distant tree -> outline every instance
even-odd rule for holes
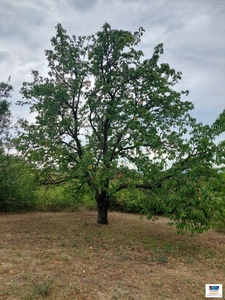
[[[62,26],[58,23],[56,36],[51,39],[53,50],[45,50],[49,69],[48,77],[44,78],[36,71],[32,71],[34,82],[24,82],[21,91],[23,99],[19,104],[29,104],[31,113],[35,113],[35,121],[30,124],[25,120],[19,121],[22,128],[17,144],[20,151],[31,160],[36,162],[41,170],[57,167],[67,180],[74,180],[74,185],[79,183],[78,192],[87,184],[94,194],[98,209],[97,223],[108,224],[107,214],[111,197],[123,189],[134,189],[148,190],[150,195],[143,208],[145,214],[152,216],[148,204],[153,202],[167,214],[180,230],[184,229],[200,232],[209,228],[211,224],[211,218],[215,210],[220,211],[221,199],[216,194],[210,182],[216,176],[211,167],[215,164],[221,164],[224,160],[224,143],[216,145],[214,141],[217,135],[221,133],[221,127],[215,124],[211,126],[199,124],[188,112],[194,108],[192,102],[182,100],[182,94],[188,95],[188,91],[177,92],[172,88],[181,78],[182,72],[177,72],[166,63],[159,64],[159,59],[163,52],[163,44],[156,45],[152,57],[144,60],[142,50],[135,50],[145,30],[141,27],[134,33],[127,31],[113,29],[106,22],[100,31],[90,36],[68,36]],[[222,112],[220,119],[224,116]]]
[[[34,178],[34,174],[30,165],[22,158],[18,156],[9,154],[0,154],[0,211],[7,212],[12,212],[24,210],[30,210],[35,208],[35,196],[34,192],[36,188]]]
[[[2,149],[4,141],[6,144],[9,140],[9,131],[11,119],[11,112],[9,108],[10,107],[10,103],[7,99],[11,97],[11,92],[13,89],[12,84],[11,86],[9,82],[10,80],[10,76],[8,82],[0,82],[0,148]]]
[[[0,82],[0,211],[17,211],[23,209],[29,209],[34,208],[34,197],[33,193],[34,189],[34,182],[32,177],[31,168],[24,159],[15,155],[9,154],[7,150],[10,150],[12,147],[12,140],[10,132],[10,129],[12,129],[12,115],[11,115],[9,98],[11,97],[11,93],[14,89],[10,83],[10,76],[7,82]]]

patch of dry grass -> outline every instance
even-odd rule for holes
[[[140,300],[175,299],[180,300],[205,299],[204,290],[206,283],[225,283],[225,238],[224,234],[212,231],[192,237],[190,235],[178,236],[175,229],[167,226],[167,219],[160,217],[158,221],[141,220],[137,215],[117,213],[110,213],[109,218],[110,222],[107,226],[96,224],[96,212],[77,212],[73,213],[35,213],[8,215],[0,214],[0,300],[22,299],[26,300],[39,299],[81,299],[85,300],[94,299],[127,299]]]

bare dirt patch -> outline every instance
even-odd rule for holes
[[[94,299],[127,299],[140,300],[156,299],[198,300],[205,299],[205,293],[204,289],[206,283],[221,283],[225,285],[225,235],[212,231],[192,237],[190,235],[178,236],[175,229],[167,226],[167,219],[161,217],[156,221],[149,221],[136,215],[110,212],[108,225],[100,225],[96,223],[96,212],[76,212],[74,213],[33,213],[8,215],[0,214],[0,299],[27,299],[81,299],[85,300]]]

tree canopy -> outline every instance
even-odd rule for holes
[[[60,23],[56,27],[56,36],[51,39],[53,49],[45,51],[49,69],[48,77],[42,77],[37,70],[32,70],[33,82],[24,82],[21,91],[23,98],[19,105],[28,104],[35,117],[33,124],[21,119],[20,124],[22,129],[16,142],[19,150],[38,166],[40,170],[58,170],[55,181],[71,180],[79,193],[86,184],[92,189],[98,208],[98,223],[108,223],[107,213],[111,197],[123,189],[139,189],[144,192],[148,190],[148,200],[143,207],[143,213],[151,217],[152,213],[150,206],[154,205],[162,209],[165,213],[180,230],[186,229],[200,232],[209,228],[215,213],[221,212],[221,199],[214,187],[214,182],[217,178],[217,172],[211,167],[224,163],[224,143],[215,144],[215,139],[224,129],[223,121],[224,111],[212,126],[200,124],[189,113],[194,108],[193,103],[182,99],[190,92],[186,91],[177,92],[174,87],[182,77],[182,72],[176,71],[166,63],[158,63],[163,51],[163,44],[156,45],[150,58],[145,58],[142,51],[136,49],[144,32],[142,26],[135,32],[114,29],[106,22],[101,31],[89,36],[68,36]]]
[[[3,142],[5,143],[5,147],[9,138],[9,131],[11,119],[11,112],[9,108],[10,107],[10,103],[7,99],[11,97],[11,92],[13,89],[12,84],[11,86],[8,79],[8,82],[0,82],[0,147],[2,150],[3,146]]]
[[[12,128],[12,124],[10,106],[9,98],[11,97],[11,91],[14,89],[10,83],[10,76],[7,82],[0,82],[0,211],[17,211],[23,209],[29,209],[34,202],[32,198],[33,198],[34,185],[29,167],[24,159],[15,155],[11,155],[5,150],[10,150],[12,147],[12,137],[10,131]]]

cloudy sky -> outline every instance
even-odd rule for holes
[[[60,22],[69,35],[88,35],[101,30],[101,26],[106,22],[110,23],[111,28],[135,31],[141,26],[146,30],[140,45],[146,57],[151,57],[154,47],[160,43],[164,43],[164,54],[161,61],[168,62],[170,66],[183,73],[183,80],[176,86],[176,91],[189,89],[190,93],[186,99],[194,103],[195,109],[192,114],[197,120],[206,124],[211,124],[225,107],[225,0],[193,0],[171,1],[161,0],[157,1],[149,0],[62,0],[54,1],[48,0],[30,1],[20,0],[0,0],[1,5],[0,18],[0,81],[6,81],[11,74],[11,82],[15,89],[12,100],[13,104],[22,97],[19,93],[23,81],[32,81],[31,70],[38,70],[41,75],[47,75],[47,62],[43,51],[51,48],[50,40],[56,33],[55,26]],[[21,116],[31,119],[28,108],[12,105],[12,110],[14,117]]]

